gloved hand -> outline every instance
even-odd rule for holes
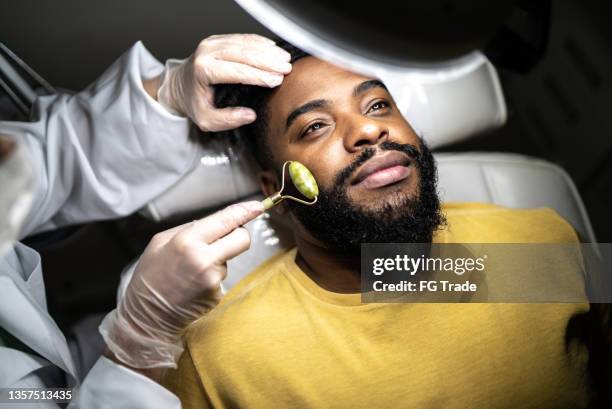
[[[186,60],[178,62],[171,60],[166,64],[166,71],[159,89],[157,97],[158,101],[171,111],[189,117],[202,131],[218,131],[236,128],[254,121],[256,117],[254,110],[243,107],[235,107],[219,109],[214,106],[214,84],[240,83],[268,87],[274,87],[282,84],[283,76],[291,71],[290,54],[275,45],[274,41],[255,34],[212,35],[201,42],[194,53]]]
[[[156,234],[148,245],[139,261],[125,294],[116,309],[107,315],[100,326],[100,331],[114,359],[129,367],[138,369],[153,368],[174,368],[183,350],[182,333],[188,325],[216,306],[222,295],[220,285],[226,274],[226,261],[247,250],[251,244],[248,231],[241,226],[263,212],[263,207],[259,201],[252,201],[233,205],[205,218]]]

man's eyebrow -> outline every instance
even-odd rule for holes
[[[299,116],[316,109],[320,108],[324,108],[329,106],[329,101],[321,99],[317,99],[306,103],[292,111],[288,116],[286,122],[286,128],[289,128],[291,125]],[[382,81],[375,79],[367,80],[361,83],[354,88],[353,93],[354,96],[358,96],[369,89],[378,87],[387,90],[387,88]]]
[[[356,97],[368,90],[372,88],[374,88],[379,87],[384,89],[387,90],[387,88],[385,84],[381,81],[376,79],[371,79],[373,80],[368,80],[363,82],[355,87],[353,91],[353,96]]]
[[[327,100],[319,99],[317,100],[313,100],[306,103],[297,108],[290,113],[287,118],[286,123],[286,128],[289,128],[291,125],[299,116],[316,109],[320,108],[324,108],[330,105]]]

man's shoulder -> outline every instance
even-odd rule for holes
[[[479,203],[445,203],[443,209],[447,219],[447,225],[439,236],[441,241],[468,242],[521,242],[544,243],[570,243],[580,241],[573,227],[553,209],[545,207],[533,208],[510,208],[491,204]]]
[[[279,251],[278,253],[267,259],[244,277],[225,295],[220,305],[245,297],[252,291],[256,290],[261,287],[265,288],[266,284],[269,284],[270,280],[282,278],[283,272],[285,270],[286,260],[292,256],[292,249]],[[231,270],[227,273],[231,274]]]

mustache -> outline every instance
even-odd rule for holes
[[[390,141],[386,141],[379,144],[377,148],[369,147],[364,150],[351,164],[340,171],[334,179],[334,186],[340,186],[344,185],[354,172],[362,165],[373,157],[377,151],[386,151],[395,150],[405,154],[420,167],[421,165],[421,154],[418,148],[411,144],[400,144]]]

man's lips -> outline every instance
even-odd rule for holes
[[[361,185],[367,188],[376,188],[385,186],[397,182],[410,176],[411,172],[411,159],[405,154],[398,151],[387,151],[368,160],[358,171],[350,183],[352,186]]]

